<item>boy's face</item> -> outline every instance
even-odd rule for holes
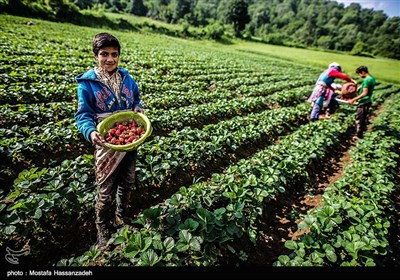
[[[363,71],[359,73],[358,72],[358,76],[361,78],[365,78],[367,75],[367,73]]]
[[[101,48],[98,53],[95,57],[98,62],[99,66],[101,67],[110,74],[112,74],[117,68],[119,60],[119,57],[118,48],[114,47],[104,47],[106,48]]]

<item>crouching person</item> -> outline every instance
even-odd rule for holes
[[[353,79],[342,72],[341,66],[337,63],[333,61],[326,70],[321,73],[316,83],[313,91],[311,95],[307,101],[312,102],[313,106],[310,116],[310,121],[315,121],[319,119],[319,115],[323,105],[328,89],[335,90],[332,88],[332,84],[336,78],[338,78],[346,81],[356,83]]]

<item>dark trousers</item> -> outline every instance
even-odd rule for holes
[[[355,119],[356,119],[356,133],[359,138],[362,138],[365,130],[366,130],[366,126],[369,113],[369,111],[371,104],[368,104],[360,106],[357,107]]]
[[[328,106],[327,111],[330,114],[334,114],[339,107],[339,103],[337,102],[335,98],[337,97],[337,94],[334,93],[332,96]]]
[[[130,209],[131,195],[135,185],[135,175],[137,150],[135,150],[126,154],[114,172],[102,184],[97,186],[96,202],[95,205],[96,221],[95,221],[97,228],[106,228],[112,224],[116,216],[121,218],[129,214]],[[116,193],[115,204],[115,214],[112,213],[113,197]]]

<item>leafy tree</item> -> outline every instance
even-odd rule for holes
[[[192,12],[192,18],[191,23],[195,26],[204,26],[210,24],[212,25],[215,21],[217,17],[218,0],[198,0],[195,2],[197,3],[192,6],[193,11]]]
[[[164,19],[166,8],[168,6],[170,2],[169,0],[147,0],[144,4],[148,9],[147,16],[154,19]]]
[[[187,14],[191,13],[191,0],[172,0],[170,5],[172,12],[172,23],[177,23],[179,20],[184,18]]]
[[[353,3],[346,7],[342,4],[335,1],[324,0],[180,0],[14,0],[0,0],[0,12],[27,17],[33,17],[53,20],[74,22],[78,24],[95,25],[99,23],[89,15],[80,13],[79,9],[91,9],[95,11],[104,11],[125,12],[141,16],[145,16],[166,22],[185,23],[184,30],[188,31],[190,26],[206,26],[197,36],[219,37],[222,30],[219,25],[212,26],[216,22],[227,23],[231,24],[235,34],[239,38],[245,29],[247,35],[260,37],[265,42],[290,46],[306,47],[313,46],[356,53],[381,55],[397,59],[399,55],[398,47],[400,35],[400,17],[389,17],[381,11],[363,8],[358,4]],[[186,35],[193,36],[193,32]],[[360,44],[355,42],[362,42],[362,49]]]
[[[338,35],[336,39],[336,49],[344,51],[351,51],[357,39],[358,29],[358,25],[352,24],[347,24],[349,25],[345,25],[340,28],[339,27]]]
[[[225,22],[228,23],[232,23],[234,28],[235,34],[236,37],[240,37],[240,35],[241,31],[245,29],[246,24],[250,22],[250,17],[248,13],[248,5],[247,1],[243,0],[233,0],[225,16]]]
[[[342,25],[357,24],[361,22],[360,17],[361,6],[360,5],[355,3],[352,3],[346,8],[340,23]]]
[[[356,42],[358,43],[356,43],[351,51],[351,54],[356,55],[362,55],[365,51],[366,46],[365,45],[363,42],[359,41]]]
[[[78,7],[81,9],[90,9],[92,7],[93,3],[93,1],[91,0],[75,0],[73,3]]]
[[[330,36],[321,36],[317,41],[318,47],[320,47],[326,49],[332,49],[334,47],[335,43],[332,37]]]
[[[212,24],[207,26],[206,31],[207,37],[211,39],[217,40],[221,39],[223,34],[224,34],[224,29],[223,25],[219,22],[216,22]]]
[[[146,15],[148,11],[147,7],[143,4],[143,0],[130,0],[127,5],[126,10],[126,12],[139,16],[146,16]]]

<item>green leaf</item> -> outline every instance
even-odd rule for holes
[[[204,195],[203,200],[206,206],[211,206],[213,202],[212,201],[210,197],[209,196],[205,196]]]
[[[285,242],[284,246],[289,249],[294,250],[295,250],[299,247],[298,246],[296,242],[292,240],[289,240]]]
[[[304,248],[298,248],[295,252],[297,256],[302,257],[300,258],[304,258],[306,253]]]
[[[391,222],[387,221],[383,223],[383,227],[385,228],[389,228],[390,227],[390,223]]]
[[[332,220],[337,224],[341,224],[343,220],[342,219],[340,216],[336,216],[338,217],[333,217]]]
[[[34,214],[33,218],[36,219],[40,219],[42,216],[42,210],[39,208],[37,208]]]
[[[196,251],[200,251],[201,249],[201,243],[199,237],[195,237],[191,239],[189,245],[191,250]]]
[[[143,253],[142,253],[141,257],[142,265],[149,266],[153,266],[157,263],[158,263],[160,259],[154,250],[150,249],[149,250]]]
[[[144,245],[141,250],[142,251],[144,251],[148,249],[151,245],[153,241],[152,237],[146,237],[144,240],[144,244],[142,245]]]
[[[277,188],[279,192],[284,193],[285,192],[285,188],[282,186],[278,186]]]
[[[314,252],[310,254],[310,259],[313,263],[321,265],[323,263],[323,259],[320,257],[318,253]]]
[[[326,206],[324,207],[323,208],[322,212],[325,216],[329,217],[332,216],[335,212],[334,208],[331,206]]]
[[[356,217],[357,216],[357,212],[352,209],[349,209],[347,212],[347,216],[350,217]]]
[[[227,246],[228,250],[232,253],[235,254],[236,252],[236,251],[232,246],[228,245]]]
[[[214,214],[217,216],[219,216],[225,213],[226,212],[226,208],[222,207],[217,209],[214,211]]]
[[[190,246],[188,246],[190,245],[181,241],[178,241],[176,245],[176,247],[179,252],[183,252],[189,249]]]
[[[114,245],[118,245],[123,243],[125,240],[126,239],[122,236],[117,236],[114,240],[112,244]]]
[[[182,229],[186,229],[192,231],[196,230],[198,228],[199,224],[198,222],[191,218],[190,218],[185,221],[183,226]]]
[[[182,230],[181,232],[180,230],[179,236],[180,240],[182,240],[186,243],[188,244],[190,241],[192,237],[192,234],[187,230]]]
[[[85,172],[85,174],[82,174],[79,179],[80,183],[81,181],[82,183],[87,181],[88,180],[88,176]]]
[[[20,208],[27,209],[27,207],[25,202],[18,202],[13,205],[9,207],[9,211],[10,211]]]
[[[286,266],[287,266],[290,261],[290,258],[286,255],[282,255],[278,257],[278,260],[281,265]]]
[[[168,201],[169,204],[173,206],[175,206],[179,205],[181,198],[182,200],[182,195],[180,194],[176,194],[172,196]]]
[[[16,229],[16,226],[12,225],[8,226],[5,228],[5,233],[6,235],[10,235],[13,234]]]
[[[163,248],[163,243],[160,241],[162,240],[156,239],[153,238],[152,242],[151,246],[152,244],[152,248],[154,248],[156,250],[162,250]]]
[[[328,260],[334,263],[337,261],[337,257],[334,251],[332,250],[327,250],[325,251],[326,255],[326,258],[327,256]]]
[[[248,179],[250,184],[250,186],[257,186],[257,177],[253,174],[251,174]]]
[[[308,229],[309,226],[308,225],[306,222],[307,221],[302,220],[304,221],[301,221],[298,225],[298,229],[304,229],[302,230],[307,229]]]
[[[131,259],[133,259],[140,251],[140,249],[136,246],[132,244],[129,244],[125,249],[125,250],[124,254],[126,258]]]
[[[140,232],[136,232],[138,233],[134,233],[133,236],[130,237],[131,244],[135,246],[137,247],[135,248],[141,249],[142,243],[142,236]]]
[[[163,243],[166,251],[167,252],[171,251],[174,247],[175,246],[175,242],[173,238],[171,237],[167,237],[164,241]]]

